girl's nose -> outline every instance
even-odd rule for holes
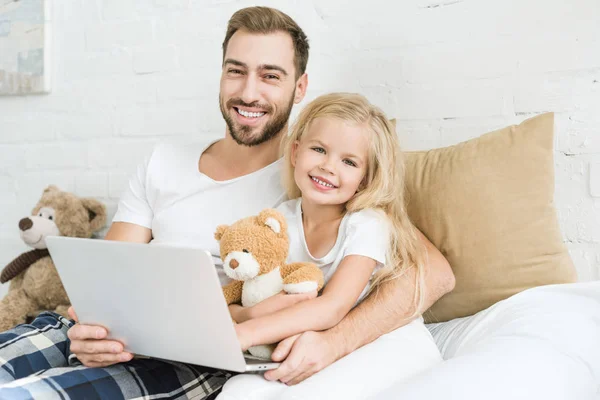
[[[324,162],[324,163],[320,165],[319,169],[329,174],[333,174],[334,173],[333,170],[328,162]]]

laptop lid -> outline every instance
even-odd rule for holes
[[[246,365],[224,297],[212,258],[208,251],[196,248],[62,237],[46,237],[47,246],[68,295],[81,323],[108,327],[110,338],[122,342],[126,350],[136,354],[240,372],[246,371]]]

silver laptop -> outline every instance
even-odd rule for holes
[[[122,342],[126,350],[136,355],[170,360],[239,372],[268,370],[276,368],[280,364],[246,355],[242,352],[224,297],[210,252],[195,248],[142,244],[92,239],[80,239],[54,236],[45,238],[48,248],[68,295],[81,323],[108,327],[110,338]]]

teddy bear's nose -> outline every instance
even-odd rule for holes
[[[31,219],[27,217],[22,219],[19,222],[19,228],[21,231],[25,231],[29,229],[33,226],[33,223]]]
[[[234,259],[229,262],[230,267],[233,269],[237,268],[239,266],[239,262],[236,260]]]

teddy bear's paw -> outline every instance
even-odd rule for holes
[[[252,356],[265,359],[271,360],[271,356],[276,346],[274,345],[261,345],[257,346],[249,347],[248,351]]]
[[[318,287],[318,283],[313,281],[306,281],[304,282],[294,283],[290,283],[284,284],[283,288],[286,293],[293,294],[307,293],[309,292],[316,291]]]

